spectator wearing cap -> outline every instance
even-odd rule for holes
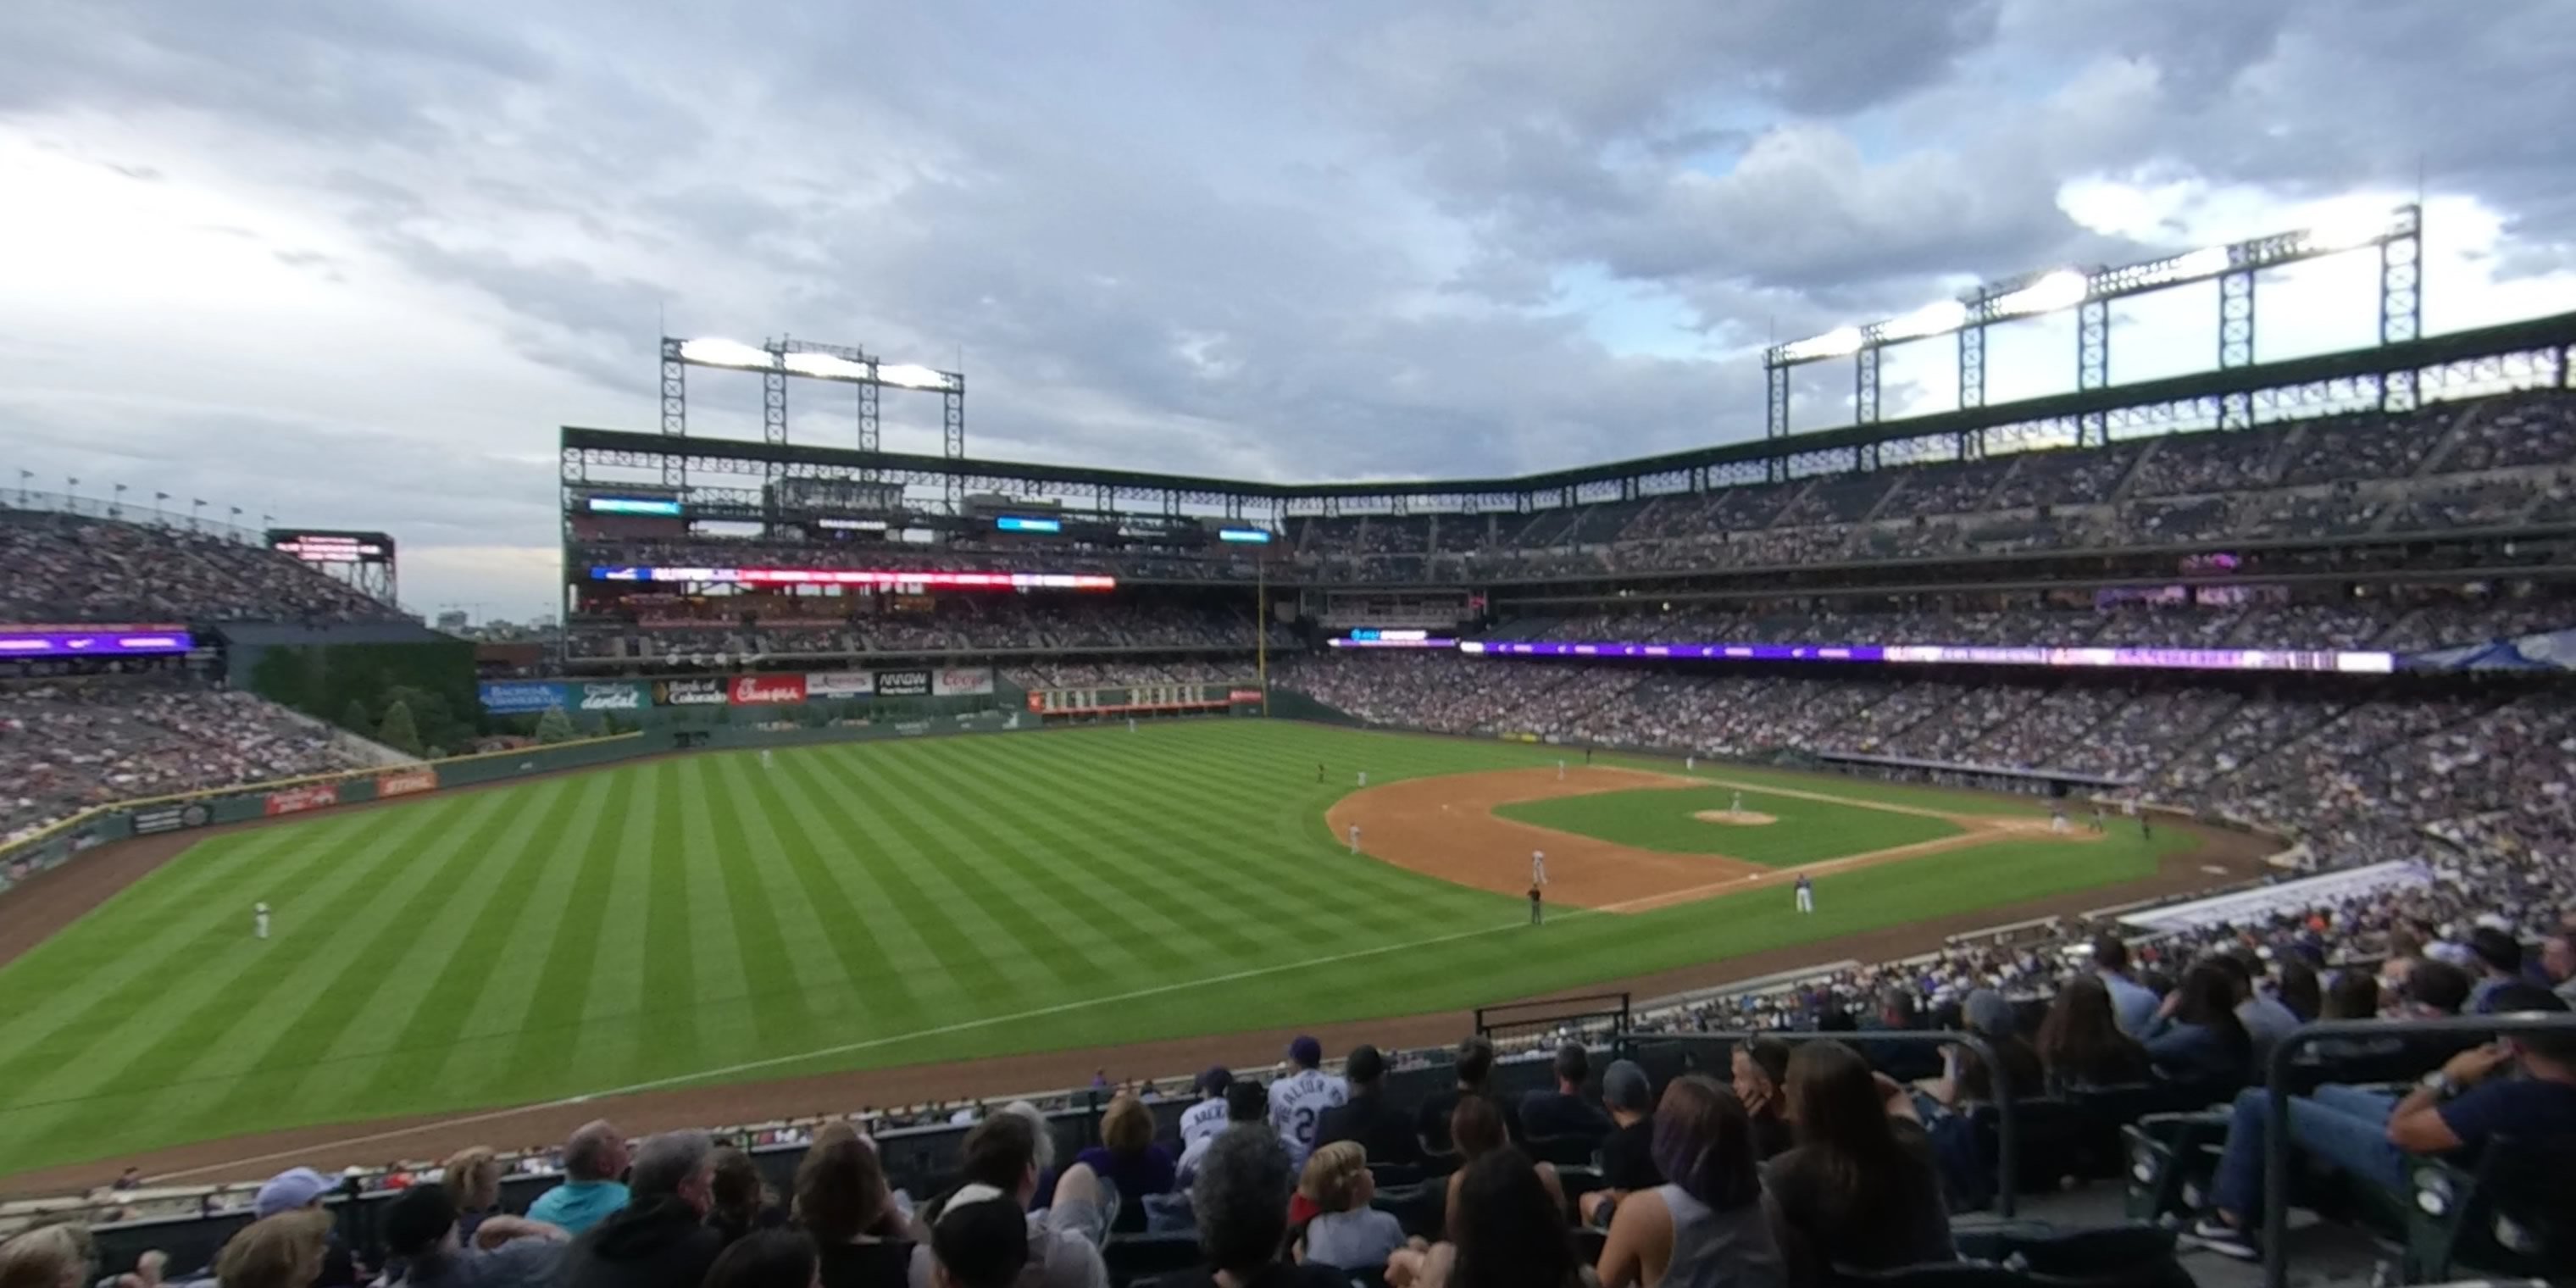
[[[387,1280],[388,1288],[538,1288],[552,1284],[561,1270],[567,1238],[559,1228],[505,1214],[484,1217],[469,1240],[462,1227],[463,1210],[445,1184],[416,1184],[386,1205],[379,1221],[387,1252],[402,1263],[401,1273]]]
[[[1024,1212],[1005,1192],[990,1185],[968,1184],[951,1195],[929,1230],[930,1270],[929,1288],[1015,1288],[1031,1257],[1028,1222]]]
[[[1555,1089],[1531,1091],[1521,1098],[1518,1119],[1527,1138],[1579,1137],[1595,1139],[1607,1133],[1613,1125],[1607,1114],[1584,1095],[1584,1085],[1590,1076],[1588,1051],[1579,1041],[1562,1044],[1552,1060]]]
[[[1428,1154],[1447,1154],[1455,1152],[1449,1126],[1460,1099],[1471,1096],[1491,1097],[1488,1085],[1496,1053],[1490,1041],[1478,1035],[1461,1040],[1455,1054],[1456,1087],[1426,1096],[1416,1113],[1416,1129]],[[1509,1134],[1519,1134],[1511,1106],[1496,1100],[1496,1107]]]
[[[970,1129],[961,1145],[959,1172],[963,1182],[957,1190],[924,1206],[916,1218],[927,1227],[926,1237],[918,1237],[906,1280],[912,1288],[932,1288],[935,1261],[942,1252],[940,1229],[954,1206],[985,1203],[994,1194],[1026,1211],[1038,1195],[1041,1129],[1034,1117],[1007,1107]],[[1107,1288],[1108,1274],[1098,1248],[1106,1237],[1110,1219],[1096,1175],[1083,1163],[1067,1167],[1043,1213],[1029,1215],[1025,1223],[1025,1263],[1014,1280],[1018,1288]]]
[[[2108,991],[2118,1029],[2133,1038],[2140,1038],[2155,1020],[2159,999],[2153,991],[2136,982],[2130,975],[2130,954],[2124,940],[2114,934],[2103,934],[2092,942],[2092,961],[2095,973]]]
[[[1349,1090],[1346,1103],[1325,1111],[1319,1127],[1318,1144],[1351,1141],[1361,1145],[1370,1164],[1416,1165],[1423,1155],[1412,1113],[1391,1103],[1384,1093],[1386,1061],[1373,1044],[1354,1047],[1345,1061],[1344,1071]]]
[[[261,1220],[295,1210],[323,1211],[325,1199],[336,1189],[334,1183],[313,1168],[297,1167],[278,1174],[260,1186],[254,1200],[254,1218]],[[325,1250],[317,1276],[310,1281],[317,1288],[349,1288],[359,1282],[353,1255],[326,1220]]]
[[[705,1222],[713,1207],[715,1145],[709,1132],[690,1130],[665,1133],[647,1139],[632,1158],[628,1205],[599,1222],[575,1240],[565,1257],[561,1281],[563,1288],[695,1288],[724,1246],[723,1235]]]
[[[1321,1072],[1323,1053],[1319,1041],[1309,1035],[1295,1038],[1287,1049],[1291,1071],[1269,1088],[1269,1117],[1294,1168],[1300,1168],[1315,1144],[1322,1114],[1347,1102],[1348,1088],[1343,1079]]]
[[[1266,1122],[1268,1117],[1268,1093],[1264,1085],[1245,1079],[1234,1081],[1226,1090],[1227,1126],[1250,1122]],[[1217,1137],[1211,1134],[1191,1143],[1177,1162],[1176,1183],[1185,1186],[1191,1184],[1196,1168]]]
[[[1603,1075],[1603,1100],[1614,1126],[1599,1148],[1603,1188],[1584,1194],[1580,1206],[1586,1223],[1605,1228],[1617,1202],[1623,1195],[1663,1184],[1665,1177],[1654,1159],[1651,1116],[1654,1106],[1650,1081],[1640,1065],[1620,1059],[1608,1066]]]
[[[2468,935],[2467,948],[2478,975],[2467,1002],[2467,1011],[2477,1014],[2491,1014],[2491,1001],[2500,988],[2523,982],[2521,945],[2510,933],[2490,925],[2480,924]]]
[[[541,1195],[529,1208],[529,1217],[579,1235],[630,1204],[629,1187],[616,1179],[629,1168],[629,1150],[625,1138],[606,1120],[595,1120],[576,1129],[566,1141],[563,1157],[565,1181]]]
[[[1201,1099],[1182,1112],[1179,1123],[1180,1137],[1184,1150],[1204,1138],[1214,1136],[1226,1126],[1226,1090],[1234,1081],[1232,1073],[1223,1066],[1214,1066],[1200,1074],[1193,1085]]]

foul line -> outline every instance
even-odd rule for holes
[[[573,1096],[440,1119],[287,1150],[270,1152],[151,1176],[150,1181],[165,1182],[375,1144],[439,1130],[471,1126],[583,1104],[598,1099],[637,1094],[857,1052],[900,1043],[1130,1001],[1271,974],[1312,968],[1496,933],[1527,928],[1525,922],[1514,922],[1292,962],[1255,967],[1200,979],[1167,983],[1121,993],[1074,1000],[1043,1007],[834,1045],[809,1051],[661,1078]],[[1603,913],[1610,909],[1566,908],[1556,915],[1559,920]]]

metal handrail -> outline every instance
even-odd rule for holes
[[[2412,1021],[2356,1020],[2315,1022],[2300,1027],[2278,1040],[2268,1060],[2266,1094],[2270,1117],[2265,1139],[2263,1192],[2264,1214],[2262,1243],[2264,1288],[2287,1288],[2287,1262],[2283,1247],[2287,1237],[2291,1134],[2289,1130],[2289,1081],[2293,1057],[2326,1040],[2337,1038],[2397,1038],[2450,1034],[2493,1036],[2535,1031],[2576,1032],[2576,1014],[2532,1013],[2519,1015],[2471,1016]]]
[[[1791,1043],[1836,1039],[1848,1045],[1881,1042],[1964,1046],[1978,1054],[1988,1072],[1996,1106],[1998,1139],[1996,1214],[2008,1218],[2016,1215],[2016,1184],[2019,1155],[2014,1087],[1994,1048],[1979,1034],[1957,1030],[1875,1030],[1847,1031],[1770,1030],[1729,1030],[1668,1033],[1654,1032],[1624,1032],[1614,1036],[1614,1050],[1624,1057],[1633,1046],[1644,1042],[1738,1043],[1757,1038],[1772,1038]]]

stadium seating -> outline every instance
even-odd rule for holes
[[[10,572],[0,583],[0,623],[216,622],[221,621],[361,622],[406,620],[396,609],[286,556],[236,539],[167,526],[10,508],[0,495],[0,565]]]

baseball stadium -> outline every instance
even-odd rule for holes
[[[2399,1266],[2409,1278],[2564,1272],[2572,1255],[2563,1159],[2545,1137],[2350,1163],[2295,1131],[2237,1125],[2328,1085],[2472,1079],[2458,1054],[2508,1032],[2530,1086],[2567,1074],[2575,921],[2576,313],[2427,336],[2414,273],[2423,214],[2409,205],[2369,228],[2293,231],[2141,264],[2004,279],[1930,310],[1770,347],[1765,433],[1742,442],[1526,476],[1303,484],[986,459],[968,449],[964,375],[810,340],[663,339],[659,425],[559,429],[562,629],[542,641],[470,641],[399,607],[399,532],[236,527],[23,487],[1,495],[1,659],[0,1186],[9,1230],[75,1213],[111,1270],[152,1251],[207,1263],[289,1191],[325,1206],[360,1257],[403,1256],[407,1190],[492,1179],[487,1208],[539,1217],[556,1183],[653,1185],[671,1151],[720,1140],[783,1194],[855,1127],[888,1188],[927,1198],[979,1174],[999,1121],[1029,1119],[1066,1188],[1141,1156],[1239,1153],[1235,1088],[1273,1088],[1248,1114],[1321,1160],[1346,1106],[1512,1100],[1511,1140],[1546,1171],[1587,1267],[1623,1239],[1597,1194],[1635,1203],[1607,1139],[1689,1093],[1776,1117],[1834,1059],[1911,1086],[1960,1255],[2078,1255],[1972,1218],[2040,1211],[2136,1237],[2074,1278],[2213,1273],[2175,1252],[2257,1161],[2300,1197],[2255,1254]],[[2255,362],[2257,275],[2331,254],[2379,258],[2378,344]],[[2128,384],[2105,380],[2113,302],[2197,282],[2221,302],[2222,353],[2202,373]],[[1365,1151],[1374,1207],[1437,1239],[1447,1175],[1482,1176],[1469,1111]],[[2075,392],[1987,402],[1987,335],[2053,312],[2080,317]],[[1121,1286],[1201,1264],[1149,1190],[1085,1256]],[[1880,420],[1879,353],[1909,343],[1954,351],[1957,407]],[[757,381],[768,413],[760,439],[709,434],[690,415],[709,383]],[[881,447],[879,400],[937,400],[942,453]],[[1796,430],[1792,398],[1822,382],[1853,387],[1858,424]],[[1587,1102],[1598,1129],[1539,1130],[1545,1097]]]

